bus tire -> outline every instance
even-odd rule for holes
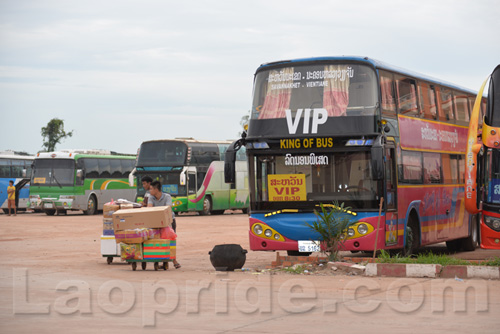
[[[406,236],[405,245],[403,251],[403,256],[409,256],[415,253],[420,246],[420,237],[418,225],[418,219],[415,213],[410,213],[410,214],[406,228]]]
[[[468,237],[461,239],[460,238],[461,244],[461,249],[464,251],[474,251],[478,246],[479,242],[478,237],[479,233],[478,226],[478,221],[477,216],[473,216],[471,220],[470,232]]]
[[[453,253],[459,252],[461,249],[462,243],[461,239],[458,239],[454,240],[446,241],[447,250]]]
[[[89,215],[93,215],[97,213],[97,201],[94,195],[91,195],[89,198],[87,205],[87,210],[84,210],[84,214]]]
[[[57,210],[44,210],[44,213],[49,216],[51,216],[55,215],[56,211]]]
[[[203,201],[203,210],[199,213],[202,215],[210,215],[212,211],[212,202],[210,197],[208,196],[206,196]]]

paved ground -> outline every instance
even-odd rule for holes
[[[371,332],[408,333],[442,332],[447,333],[497,333],[500,321],[500,280],[467,280],[370,278],[337,275],[320,276],[295,275],[282,272],[271,274],[254,271],[269,265],[275,258],[275,253],[249,252],[245,266],[252,271],[228,273],[216,273],[211,266],[208,253],[216,244],[237,243],[248,249],[248,217],[242,214],[229,214],[205,217],[185,215],[178,218],[178,258],[183,268],[164,271],[132,271],[129,265],[120,263],[107,264],[100,254],[101,217],[76,214],[49,217],[42,214],[20,214],[15,217],[0,214],[0,265],[0,333],[41,332],[107,332],[136,333],[142,330],[169,332],[210,333],[234,332],[239,333],[327,333],[344,331],[351,333]]]

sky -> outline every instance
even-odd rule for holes
[[[390,0],[311,1],[281,0],[224,1],[116,0],[0,0],[0,149],[35,153],[42,150],[41,128],[53,118],[64,119],[65,130],[74,133],[57,145],[56,149],[105,149],[125,153],[136,153],[142,141],[166,138],[185,137],[216,140],[237,139],[242,129],[239,121],[250,111],[254,72],[260,64],[273,61],[307,57],[349,55],[365,56],[478,91],[482,83],[500,62],[500,3],[495,0],[416,0],[412,1]]]

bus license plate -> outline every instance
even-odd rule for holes
[[[53,204],[51,203],[44,203],[44,208],[53,208]]]
[[[298,248],[299,252],[320,252],[321,250],[319,241],[305,240],[299,240],[298,243]]]

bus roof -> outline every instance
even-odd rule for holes
[[[30,160],[34,159],[34,156],[32,155],[22,155],[12,154],[12,152],[5,153],[1,152],[0,153],[0,158],[6,159],[23,160]]]
[[[316,57],[287,60],[265,63],[260,66],[256,71],[255,75],[260,71],[273,68],[274,67],[280,67],[283,65],[297,63],[318,63],[330,61],[349,61],[369,65],[378,70],[385,70],[402,74],[411,77],[455,89],[475,94],[478,92],[467,88],[438,79],[389,64],[372,58],[359,56],[332,56],[330,57]]]
[[[196,140],[193,138],[177,138],[173,139],[160,139],[144,141],[143,144],[145,143],[158,142],[176,142],[195,143],[200,143],[221,144],[229,144],[233,142],[234,140],[206,140]]]
[[[69,150],[61,150],[63,151],[51,152],[41,152],[37,153],[35,159],[76,159],[84,157],[93,158],[104,158],[102,157],[111,158],[124,158],[135,159],[136,155],[123,154],[125,155],[113,154],[111,151],[111,154],[101,154],[91,153],[85,154],[87,153],[72,152]],[[79,150],[74,150],[77,151]]]

